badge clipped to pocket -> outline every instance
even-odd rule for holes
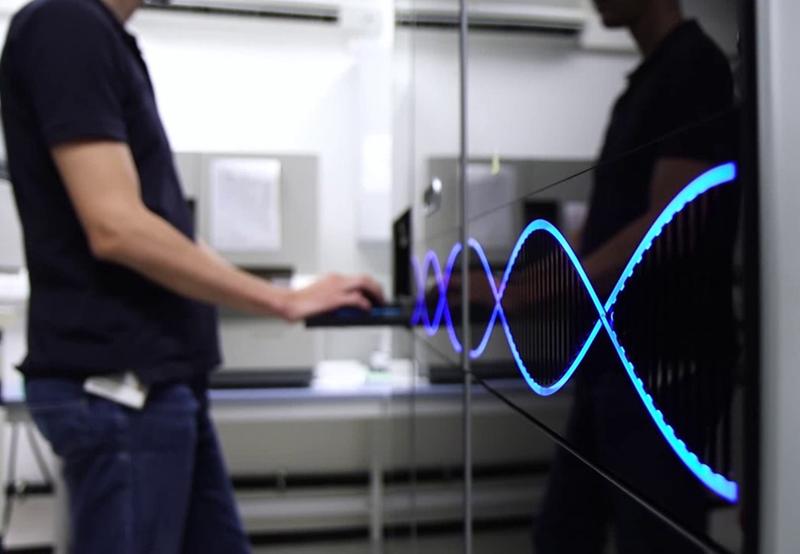
[[[106,376],[100,376],[88,378],[84,382],[84,389],[87,393],[95,395],[117,403],[133,409],[141,410],[144,406],[147,398],[148,390],[147,386],[142,384],[133,372],[125,372],[125,373]]]

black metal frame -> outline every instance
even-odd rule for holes
[[[760,528],[760,496],[761,400],[760,334],[761,324],[759,260],[759,192],[758,73],[757,61],[756,0],[739,0],[742,84],[741,178],[743,185],[743,202],[744,298],[744,384],[745,388],[744,419],[744,477],[743,497],[744,553],[753,554],[759,551]]]

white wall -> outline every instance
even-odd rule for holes
[[[598,154],[611,106],[626,83],[626,74],[640,61],[636,54],[583,50],[575,38],[535,34],[474,32],[468,40],[468,143],[471,157],[484,157],[497,154],[508,157],[563,159],[592,159]],[[425,161],[431,157],[458,157],[459,144],[458,43],[455,31],[405,30],[397,33],[395,128],[397,177],[393,199],[397,210],[410,201],[414,183],[419,191],[425,184]]]
[[[543,158],[592,158],[597,155],[613,101],[627,84],[626,75],[638,61],[638,56],[581,50],[573,38],[475,33],[469,39],[469,125],[468,132],[470,151],[473,155],[488,155],[496,152],[506,156],[519,156]]]
[[[0,272],[17,272],[24,264],[24,259],[20,224],[13,197],[13,193],[10,184],[4,180],[0,180]]]
[[[797,153],[800,146],[800,74],[796,55],[800,46],[796,25],[800,17],[800,3],[795,0],[764,0],[757,3],[758,21],[761,180],[760,187],[761,228],[762,384],[761,550],[764,554],[799,552],[800,484],[797,474],[800,463],[800,435],[798,431],[800,412],[797,396],[800,389],[800,274],[800,256],[798,252],[800,197],[800,166],[797,162]]]
[[[346,33],[334,25],[214,16],[175,14],[141,11],[130,26],[137,35],[152,73],[165,126],[176,151],[226,152],[231,151],[317,154],[320,159],[320,266],[327,270],[388,272],[382,261],[359,248],[355,239],[356,197],[360,174],[358,128],[352,124],[357,115],[357,72]]]

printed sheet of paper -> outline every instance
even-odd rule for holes
[[[281,165],[278,160],[250,158],[222,158],[211,161],[210,169],[210,238],[212,247],[223,252],[260,252],[280,250],[282,245],[281,226],[281,196],[280,189]]]
[[[501,252],[514,244],[522,219],[513,203],[517,193],[517,173],[512,165],[503,166],[493,163],[468,163],[467,170],[468,201],[471,214],[480,213],[488,206],[494,208],[495,217],[482,217],[470,222],[470,233],[474,236],[481,237],[481,244],[487,252],[497,250]]]

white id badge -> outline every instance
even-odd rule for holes
[[[126,372],[126,373],[107,376],[101,376],[88,378],[84,382],[84,390],[89,393],[112,401],[134,409],[141,410],[144,406],[147,398],[148,388],[140,382],[133,372]]]

